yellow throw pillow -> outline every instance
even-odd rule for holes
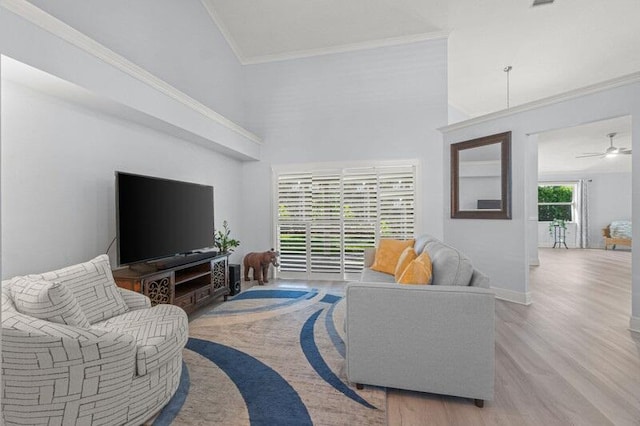
[[[370,269],[390,274],[394,274],[400,256],[406,247],[413,247],[415,241],[414,239],[408,240],[402,240],[382,239],[376,251],[374,262]]]
[[[402,274],[410,263],[418,257],[418,256],[413,247],[406,247],[401,254],[398,260],[395,270],[394,274],[396,282],[398,282]]]
[[[408,265],[398,281],[398,283],[402,284],[425,285],[431,284],[432,280],[432,265],[431,260],[427,252],[423,252],[414,260]]]

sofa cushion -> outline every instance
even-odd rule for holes
[[[397,280],[399,284],[422,285],[427,285],[432,283],[432,266],[431,261],[427,252],[422,252],[416,259],[412,261],[401,275],[399,279]]]
[[[438,241],[436,238],[430,235],[426,234],[421,234],[423,235],[420,235],[415,238],[414,249],[418,255],[419,254],[422,253],[426,244],[432,241]]]
[[[489,278],[485,274],[478,270],[474,268],[472,276],[469,283],[469,286],[474,287],[485,288],[490,289],[490,282]]]
[[[626,221],[621,220],[617,221],[612,221],[610,225],[610,234],[612,238],[628,239],[632,239],[632,225],[631,221]]]
[[[10,281],[10,292],[16,310],[21,313],[39,319],[82,328],[89,328],[90,324],[72,292],[64,284],[43,280],[32,280],[25,277],[16,277]]]
[[[398,260],[394,273],[394,277],[397,282],[411,262],[417,258],[418,256],[413,247],[406,247],[403,251]]]
[[[162,304],[152,308],[135,310],[117,316],[104,321],[93,324],[93,327],[132,335],[136,340],[136,361],[137,375],[142,376],[151,372],[163,365],[181,351],[186,343],[188,336],[188,319],[186,313],[178,306]]]
[[[126,312],[128,309],[114,281],[107,255],[100,255],[90,261],[83,263],[38,275],[29,275],[29,279],[42,279],[62,283],[73,293],[88,320],[92,324]]]
[[[468,286],[470,282],[473,272],[473,267],[469,258],[457,250],[437,240],[432,240],[426,244],[424,249],[429,255],[431,259],[433,267],[433,285],[449,285]]]
[[[374,283],[378,282],[385,283],[395,283],[394,275],[381,272],[375,271],[369,268],[364,268],[362,271],[360,281],[363,282]]]
[[[390,274],[394,274],[398,260],[403,251],[407,247],[413,247],[415,240],[404,240],[382,239],[376,251],[374,264],[371,267],[373,270]]]

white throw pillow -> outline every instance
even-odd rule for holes
[[[89,328],[90,324],[74,295],[66,286],[60,283],[42,280],[32,280],[25,277],[16,277],[10,282],[10,287],[13,300],[16,310],[21,313],[39,319],[82,328]]]
[[[62,283],[73,293],[85,315],[91,324],[108,319],[126,312],[128,308],[114,280],[107,255],[101,255],[87,262],[38,275],[30,275],[29,279],[43,279]]]

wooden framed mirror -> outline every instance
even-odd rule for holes
[[[480,219],[511,219],[511,131],[457,143],[451,144],[451,218]]]

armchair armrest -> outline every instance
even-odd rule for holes
[[[126,289],[122,288],[118,288],[129,310],[137,310],[151,307],[151,303],[150,299],[146,296],[142,294]]]
[[[136,345],[134,336],[98,329],[84,329],[45,321],[13,312],[2,321],[2,351],[3,387],[2,404],[4,419],[8,424],[19,423],[26,417],[35,423],[46,423],[50,420],[62,424],[90,423],[93,414],[106,406],[113,407],[110,411],[116,418],[121,410],[125,420],[136,363]]]
[[[367,282],[361,283],[349,283],[346,288],[346,344],[347,348],[346,365],[347,377],[351,382],[488,400],[493,399],[494,377],[494,335],[495,297],[491,290],[475,287],[445,286],[417,286]]]

